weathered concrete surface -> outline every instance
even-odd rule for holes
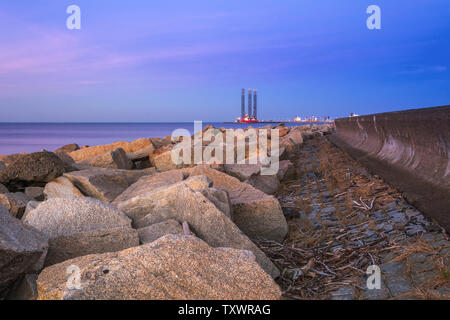
[[[423,212],[436,219],[445,229],[450,230],[450,215],[448,209],[450,205],[450,106],[427,108],[379,114],[350,118],[336,119],[336,133],[330,136],[330,140],[335,144],[346,151],[354,158],[382,177],[388,182],[404,192],[408,201]]]

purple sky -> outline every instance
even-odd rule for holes
[[[258,88],[260,118],[277,120],[310,115],[339,117],[353,112],[364,114],[410,108],[450,104],[450,60],[450,3],[446,0],[425,0],[368,1],[340,0],[226,1],[93,1],[81,0],[61,1],[38,0],[30,2],[18,1],[0,4],[0,121],[80,122],[87,121],[229,121],[238,116],[240,111],[240,88]],[[366,8],[371,4],[380,5],[382,12],[382,30],[367,30],[366,25]],[[82,30],[67,30],[66,25],[66,8],[72,4],[80,5],[82,14]]]

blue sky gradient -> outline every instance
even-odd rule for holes
[[[73,122],[118,122],[189,121],[233,121],[240,113],[240,88],[258,88],[260,118],[279,120],[308,115],[340,117],[353,112],[364,114],[450,104],[450,2],[446,0],[338,0],[283,0],[279,1],[257,0],[201,0],[145,1],[77,0],[65,1],[36,0],[32,1],[1,1],[0,10],[0,121]],[[66,8],[73,3],[80,6],[82,14],[82,30],[67,30],[66,25]],[[382,30],[366,29],[366,8],[372,4],[380,5],[382,15]]]

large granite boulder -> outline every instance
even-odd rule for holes
[[[277,175],[256,175],[251,177],[247,180],[245,182],[262,191],[267,194],[271,195],[273,194],[279,189],[280,185]]]
[[[279,136],[280,138],[286,136],[289,132],[290,130],[291,129],[285,126],[280,126],[275,128],[279,130]]]
[[[259,175],[261,170],[261,165],[259,164],[225,164],[224,167],[224,171],[228,174],[239,179],[240,181],[244,181],[249,179],[253,176]]]
[[[65,166],[62,160],[58,156],[53,153],[45,151],[39,152],[29,154],[21,155],[14,161],[4,169],[0,171],[0,182],[3,183],[15,182],[20,181],[29,183],[32,182],[50,182],[63,174],[65,170]]]
[[[53,198],[62,198],[79,197],[83,197],[83,195],[78,188],[74,186],[72,182],[66,177],[62,176],[46,184],[43,192],[46,199]]]
[[[122,169],[129,170],[133,168],[133,164],[131,160],[127,156],[125,152],[121,147],[116,149],[112,150],[85,160],[81,161],[80,163],[95,167]]]
[[[25,211],[28,202],[33,200],[25,194],[21,192],[17,192],[15,193],[8,193],[0,194],[0,205],[9,211],[11,215],[19,219],[21,218]]]
[[[237,179],[207,166],[199,166],[192,168],[182,170],[190,175],[190,177],[198,175],[204,175],[211,179],[215,188],[219,188],[227,190],[231,200],[233,215],[233,220],[236,224],[245,234],[251,238],[262,238],[282,242],[288,231],[288,226],[280,205],[278,201],[275,197],[268,195],[261,191],[246,183],[241,182]]]
[[[203,241],[193,236],[167,235],[151,243],[119,252],[85,256],[74,259],[46,268],[39,276],[37,281],[38,291],[38,299],[79,300],[144,300],[157,299],[166,300],[173,299],[177,300],[182,299],[202,300],[209,299],[247,299],[258,300],[281,299],[281,293],[278,286],[258,265],[253,254],[248,251],[225,248],[212,248]],[[80,270],[81,280],[81,289],[68,290],[66,269],[72,265],[76,265]]]
[[[152,242],[165,235],[170,234],[185,234],[182,225],[178,221],[171,219],[167,220],[144,227],[137,230],[138,232],[140,242],[144,244]]]
[[[148,155],[154,148],[152,141],[154,139],[146,139],[142,138],[144,139],[139,139],[129,142],[126,141],[116,142],[112,144],[95,146],[91,147],[83,148],[79,150],[68,153],[76,162],[79,162],[101,155],[118,148],[122,148],[127,154],[130,160],[135,160],[141,158],[147,157]]]
[[[111,204],[117,205],[119,203],[124,201],[146,193],[151,192],[161,187],[166,186],[180,182],[187,178],[188,174],[182,172],[178,170],[173,170],[165,172],[157,173],[153,175],[144,176],[139,179],[120,194]]]
[[[263,269],[274,277],[279,276],[279,271],[258,247],[221,211],[207,198],[199,191],[195,191],[188,187],[189,180],[193,178],[168,186],[160,188],[148,193],[139,195],[123,202],[118,203],[117,207],[126,214],[133,220],[133,226],[137,228],[142,228],[170,219],[174,219],[180,223],[187,222],[189,226],[196,235],[214,247],[229,247],[248,250],[252,251],[255,255],[257,260]]]
[[[46,237],[42,234],[30,227],[22,224],[19,220],[11,216],[4,207],[0,207],[0,298],[3,291],[22,275],[39,271],[42,266],[48,246]]]
[[[164,172],[158,173],[154,175],[142,177],[135,183],[128,188],[113,201],[112,204],[116,205],[122,202],[143,194],[150,192],[162,187],[171,185],[185,180],[189,175],[179,170],[171,170]],[[211,201],[220,210],[226,215],[231,218],[232,212],[231,202],[227,191],[223,189],[212,188],[212,181],[205,176],[197,176],[197,179],[191,179],[186,182],[190,188],[197,191],[201,191],[203,195]]]
[[[106,202],[111,202],[126,189],[140,178],[147,175],[151,175],[155,173],[154,169],[136,170],[125,170],[101,168],[96,168],[92,169],[89,169],[63,174],[68,179],[80,190],[86,195],[100,200]]]
[[[148,158],[150,152],[151,153],[157,146],[159,146],[160,139],[139,139],[132,142],[132,146],[128,152],[127,153],[128,158],[133,161],[138,160],[144,159]]]
[[[38,205],[36,209],[30,211],[24,219],[24,222],[32,226],[49,237],[49,250],[45,264],[49,265],[61,262],[76,257],[93,253],[112,252],[139,245],[139,241],[137,231],[131,228],[131,221],[123,213],[112,206],[92,198],[52,198]]]
[[[300,150],[303,143],[303,139],[302,132],[298,127],[293,127],[289,132],[289,133],[279,139],[279,147],[285,149],[285,152],[288,157],[291,158],[297,155]]]
[[[185,165],[181,164],[175,164],[173,160],[172,159],[172,153],[173,147],[172,145],[168,145],[153,151],[149,154],[150,163],[158,170],[161,171],[165,171],[177,169],[181,168]]]

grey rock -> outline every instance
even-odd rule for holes
[[[389,292],[387,288],[383,283],[382,286],[380,289],[368,289],[366,288],[362,293],[364,298],[368,300],[385,300],[389,298]]]
[[[273,194],[279,189],[280,185],[277,175],[256,175],[245,181],[245,182],[262,191],[267,194],[271,195]]]
[[[44,199],[44,193],[43,195],[44,188],[42,187],[28,187],[26,188],[25,189],[25,193],[28,197],[38,201],[43,201]]]
[[[285,149],[285,153],[286,153],[288,157],[292,157],[296,155],[300,150],[301,146],[303,143],[303,139],[302,132],[298,130],[290,130],[290,132],[286,135],[280,138],[279,142],[279,146]]]
[[[423,233],[425,233],[425,229],[422,226],[418,225],[409,225],[405,227],[405,231],[408,236],[414,236]]]
[[[142,148],[142,149],[134,151],[135,152],[128,152],[127,155],[129,159],[133,161],[145,159],[148,159],[150,153],[151,153],[155,150],[155,146],[152,144],[151,144],[147,146]]]
[[[26,206],[25,211],[21,219],[23,221],[29,213],[33,210],[37,208],[37,206],[42,202],[38,201],[29,201]]]
[[[364,298],[364,299],[371,300],[384,300],[389,298],[390,296],[389,291],[385,283],[384,277],[382,275],[380,283],[380,289],[372,288],[374,289],[369,289],[367,285],[368,276],[364,276],[362,277],[361,278],[361,282],[360,287],[362,288],[362,292],[361,293]]]
[[[45,262],[45,266],[56,264],[76,257],[99,253],[120,251],[124,249],[134,247],[139,245],[139,237],[137,231],[130,227],[119,227],[115,228],[103,229],[93,231],[79,232],[74,234],[58,236],[49,240],[49,250]]]
[[[68,153],[76,162],[80,162],[101,155],[119,148],[122,148],[126,153],[129,158],[133,160],[139,159],[138,157],[143,156],[141,158],[148,157],[148,153],[145,151],[152,150],[148,148],[153,146],[153,145],[162,139],[148,139],[142,138],[130,142],[126,141],[120,141],[107,145],[102,145],[90,147],[87,146],[75,151]]]
[[[0,194],[0,206],[1,206],[7,209],[11,214],[13,216],[19,219],[21,218],[25,211],[26,206],[28,202],[32,200],[32,199],[23,193],[21,192],[17,192],[15,193],[10,193]]]
[[[115,169],[98,168],[94,169],[90,169],[67,173],[63,175],[70,180],[84,194],[105,202],[111,202],[126,189],[140,178],[147,175],[151,175],[155,173],[154,170],[149,169],[143,170],[125,170]]]
[[[405,210],[405,214],[409,219],[411,218],[415,218],[416,216],[416,218],[420,216],[422,216],[422,214],[418,211],[414,209],[410,209],[412,208]]]
[[[261,169],[261,165],[259,164],[225,164],[224,167],[225,172],[230,175],[234,177],[235,177],[241,181],[249,180],[252,176],[259,175]]]
[[[331,296],[331,300],[354,300],[355,298],[355,289],[352,287],[341,287],[336,291],[331,293],[332,297]]]
[[[387,212],[390,217],[391,217],[393,223],[402,225],[406,224],[407,220],[405,214],[401,212],[397,211],[389,211]]]
[[[17,281],[14,286],[9,292],[5,300],[36,300],[38,295],[37,287],[36,283],[38,276],[37,274],[27,274]]]
[[[183,227],[178,221],[171,219],[165,221],[141,228],[136,231],[138,231],[139,239],[142,244],[150,243],[165,235],[170,234],[184,234]]]
[[[82,197],[83,195],[79,189],[73,185],[73,183],[66,177],[62,176],[46,184],[43,192],[46,199],[53,198],[63,198],[78,197]]]
[[[27,183],[32,182],[48,182],[55,179],[63,174],[65,170],[65,165],[61,159],[53,153],[45,151],[21,155],[14,161],[4,169],[0,171],[0,183],[8,183],[11,181],[22,181]]]
[[[42,268],[43,263],[48,247],[47,238],[39,232],[28,226],[24,225],[17,219],[13,217],[2,207],[0,207],[0,292],[10,285],[21,276],[27,273],[32,273],[38,271]]]
[[[265,300],[282,298],[278,285],[257,265],[253,254],[248,251],[228,248],[212,248],[200,239],[193,236],[167,235],[151,243],[118,252],[84,256],[44,269],[38,277],[38,300],[52,299],[65,300],[176,300],[209,300],[250,299]],[[82,286],[81,290],[68,290],[66,269],[73,264],[79,266]]]
[[[221,211],[228,217],[233,220],[231,200],[228,193],[225,189],[211,188],[207,188],[199,191],[207,198]]]
[[[121,148],[117,148],[107,152],[82,161],[80,163],[95,167],[119,169],[129,170],[132,169],[133,165],[132,161],[128,157],[125,151]]]
[[[151,163],[157,170],[161,171],[165,171],[183,168],[186,165],[182,164],[175,164],[173,160],[172,159],[172,152],[173,146],[171,145],[167,145],[149,154],[149,158]]]
[[[394,275],[405,274],[406,272],[406,267],[404,263],[400,262],[391,262],[381,265],[381,271],[387,275]]]
[[[400,295],[406,294],[414,289],[412,284],[408,277],[405,275],[398,275],[394,276],[386,277],[386,285],[388,288],[390,292],[393,297]]]
[[[82,255],[122,250],[139,244],[137,232],[131,228],[131,221],[123,213],[112,206],[92,198],[52,198],[40,204],[33,210],[28,213],[24,221],[49,237],[49,252],[45,264],[49,265]]]
[[[39,230],[52,238],[63,235],[69,235],[80,232],[114,228],[119,227],[127,227],[131,225],[131,221],[121,212],[112,206],[92,198],[85,197],[83,198],[57,198],[49,199],[38,205],[36,209],[32,210],[24,221],[28,224]]]
[[[55,152],[55,155],[59,157],[64,164],[65,168],[65,172],[69,172],[78,170],[78,169],[75,162],[67,153],[59,151],[60,152]]]
[[[185,180],[189,175],[178,170],[166,171],[168,172],[157,173],[153,175],[144,176],[131,185],[125,190],[114,200],[112,204],[116,205],[121,202],[131,199],[139,195],[145,194],[153,191],[159,188],[171,185]]]
[[[294,166],[290,160],[284,160],[279,162],[279,169],[277,173],[277,177],[280,182],[284,180],[288,180],[294,178],[296,174],[296,172]]]
[[[234,223],[200,192],[190,189],[184,181],[162,188],[160,188],[146,194],[139,195],[133,198],[118,204],[117,207],[129,216],[133,221],[134,227],[141,228],[170,219],[174,219],[180,223],[187,222],[192,231],[199,237],[214,247],[228,247],[252,251],[255,255],[258,262],[265,271],[275,277],[279,275],[279,271],[258,247],[244,234],[239,229]]]
[[[262,238],[282,242],[288,231],[287,223],[280,205],[278,201],[275,197],[268,195],[248,184],[240,182],[238,179],[218,171],[207,166],[197,166],[197,167],[181,170],[191,176],[202,175],[208,176],[213,182],[213,187],[227,190],[231,200],[233,215],[233,220],[236,224],[245,234],[251,238]]]

